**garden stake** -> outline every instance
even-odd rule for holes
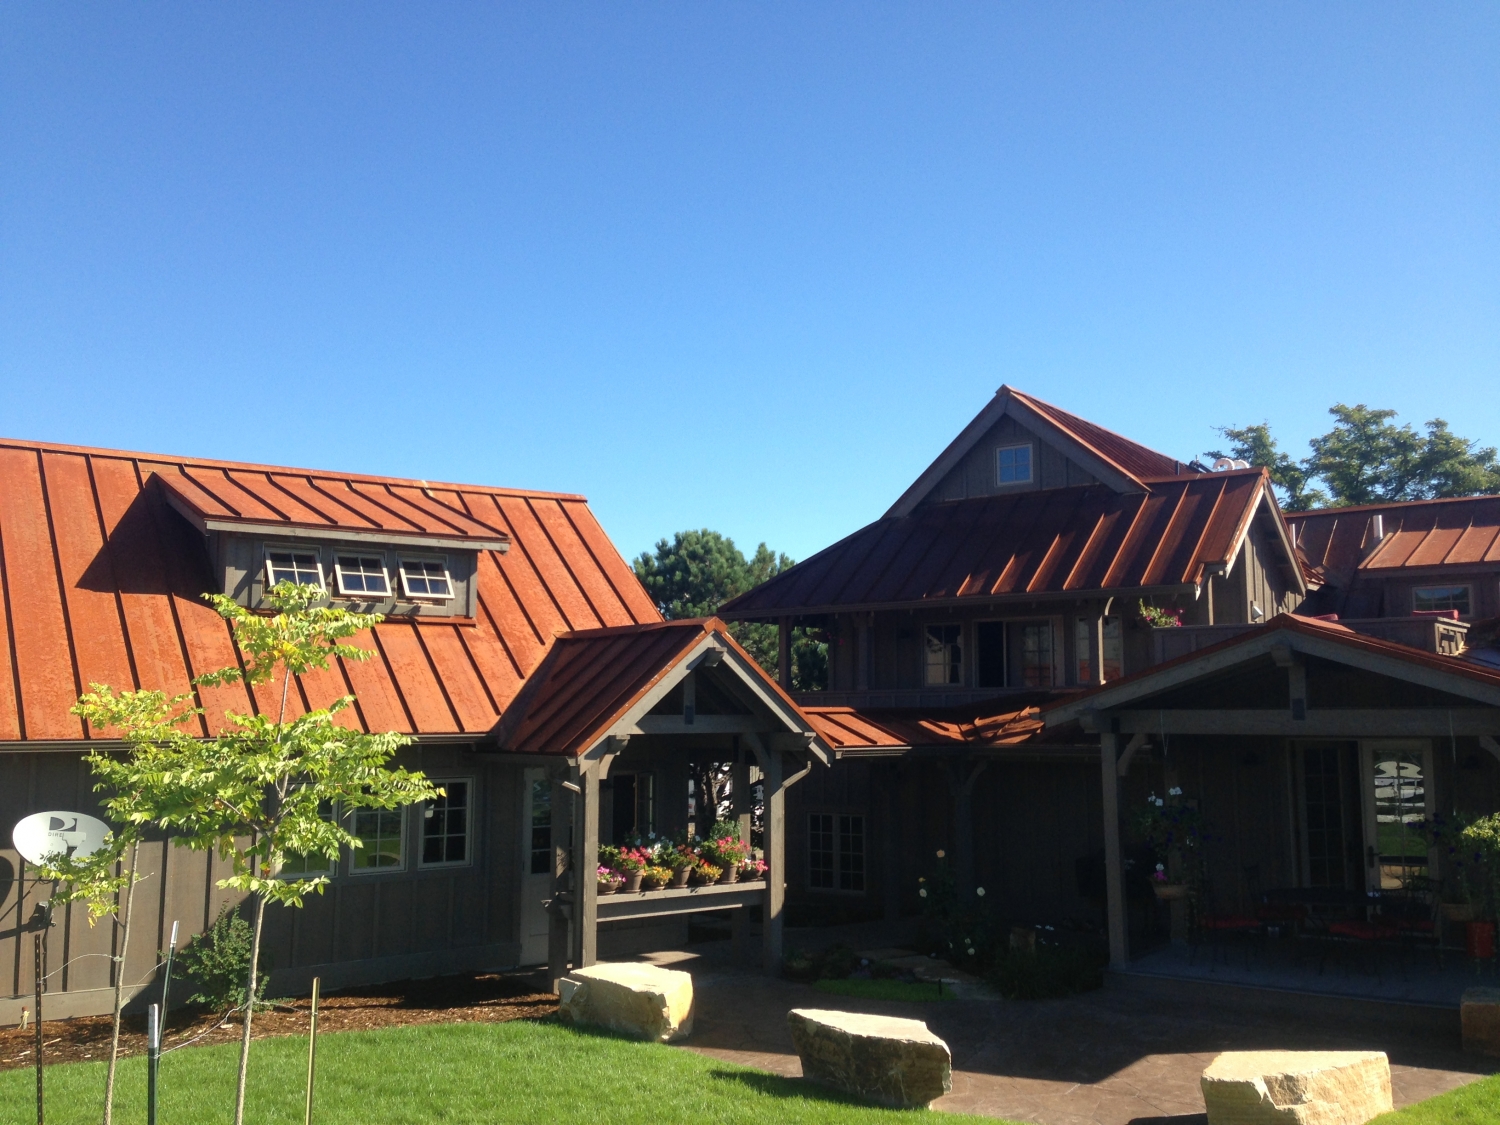
[[[317,1018],[320,978],[314,976],[312,984],[311,1011],[310,1018],[308,1068],[305,1113],[305,1125],[311,1125],[312,1115],[315,1068],[315,1060],[317,1025]]]
[[[160,1007],[153,1003],[148,1009],[147,1080],[147,1125],[157,1125],[158,1078],[161,1049],[161,1030]]]
[[[44,977],[44,962],[42,934],[34,934],[35,1013],[36,1110],[37,1114],[37,1125],[44,1125],[43,1070],[42,996]]]
[[[175,919],[172,926],[166,959],[162,990],[161,1008],[163,1025],[166,1021],[169,1008],[169,990],[173,957],[178,936],[179,924]]]

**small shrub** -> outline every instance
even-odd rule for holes
[[[176,956],[176,964],[198,990],[188,998],[189,1003],[204,1004],[216,1010],[225,1011],[243,1006],[253,943],[253,927],[231,906],[225,906],[211,926],[193,937]],[[264,1002],[270,964],[263,951],[260,960],[256,1002],[258,1008]]]
[[[1087,951],[1077,947],[1038,944],[1035,951],[1023,950],[1006,951],[996,958],[988,976],[989,985],[1008,1000],[1031,1000],[1061,997],[1101,987],[1103,983],[1101,967]]]

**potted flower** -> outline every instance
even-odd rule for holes
[[[672,877],[673,873],[669,868],[653,864],[646,867],[642,873],[642,886],[644,890],[654,891],[662,889]]]
[[[671,873],[670,885],[675,888],[682,888],[687,886],[697,864],[699,858],[692,848],[685,844],[667,845],[660,853],[659,864],[669,869]]]
[[[1139,615],[1142,622],[1153,628],[1173,628],[1182,626],[1181,610],[1175,609],[1167,609],[1147,604],[1143,598],[1139,602]]]
[[[624,890],[628,893],[637,893],[640,889],[644,872],[648,864],[648,859],[641,849],[622,848],[613,866],[618,873],[623,876]]]
[[[721,881],[725,883],[733,883],[737,881],[741,866],[747,857],[749,849],[746,843],[734,835],[725,834],[709,840],[703,844],[701,850],[704,857],[712,864],[721,870]]]
[[[1151,794],[1136,819],[1138,831],[1159,859],[1151,879],[1152,888],[1158,899],[1168,901],[1189,897],[1193,889],[1201,880],[1205,832],[1203,819],[1195,803],[1184,800],[1181,787],[1172,787],[1164,799]]]
[[[615,893],[625,881],[623,877],[610,868],[600,865],[597,869],[597,884],[598,894],[603,895]]]
[[[740,877],[742,881],[755,881],[763,879],[769,866],[762,860],[747,858],[742,864],[740,870]]]
[[[698,862],[692,870],[698,885],[710,885],[718,882],[723,874],[723,869],[703,860]]]

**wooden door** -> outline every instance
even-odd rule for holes
[[[522,839],[520,853],[524,867],[521,879],[521,963],[526,965],[543,963],[547,961],[549,920],[544,904],[553,895],[553,823],[551,803],[551,783],[542,769],[525,769],[522,790]]]

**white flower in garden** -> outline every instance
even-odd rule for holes
[[[984,887],[977,887],[976,892],[977,896],[982,897],[986,894]]]
[[[919,890],[919,896],[925,898],[927,895],[927,889],[923,888]]]
[[[1169,789],[1169,796],[1176,796],[1181,795],[1183,791],[1181,787],[1174,787]]]
[[[974,948],[969,948],[967,951],[968,955],[973,956],[977,953]]]
[[[1164,807],[1164,800],[1159,798],[1155,800],[1156,807]]]

